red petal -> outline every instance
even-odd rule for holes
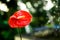
[[[12,29],[13,28],[22,28],[27,25],[30,24],[32,17],[32,15],[28,12],[21,10],[20,10],[16,12],[10,17],[8,22]],[[25,17],[20,17],[23,16]],[[21,18],[18,18],[19,17]]]

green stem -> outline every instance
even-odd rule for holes
[[[18,28],[17,27],[17,31],[20,38],[20,40],[22,40],[21,29],[20,27],[20,29]]]

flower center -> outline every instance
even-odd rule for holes
[[[23,16],[18,16],[17,19],[25,18],[24,14]]]

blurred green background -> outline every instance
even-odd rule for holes
[[[10,26],[8,25],[8,20],[10,16],[12,15],[13,13],[16,12],[17,10],[20,10],[23,9],[23,10],[26,10],[29,11],[32,14],[33,17],[32,22],[30,23],[30,25],[32,29],[36,27],[43,27],[43,26],[48,26],[48,29],[50,27],[54,29],[54,27],[53,27],[54,25],[59,25],[60,28],[60,9],[59,9],[60,8],[60,0],[0,0],[0,40],[14,40],[14,36],[18,34],[16,29],[12,29],[12,28],[10,28]],[[49,7],[49,4],[47,5],[48,6],[47,9],[42,8],[45,7],[46,4],[50,2],[51,3]],[[25,28],[23,28],[21,29],[22,31],[21,32],[22,32],[22,34],[25,34],[26,32],[25,32]],[[52,7],[50,8],[51,5]],[[53,4],[53,6],[51,4]],[[50,8],[50,9],[49,8]],[[52,20],[52,21],[51,21]],[[49,21],[50,21],[50,22]]]

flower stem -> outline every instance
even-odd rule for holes
[[[20,27],[20,29],[18,28],[17,27],[18,34],[20,38],[20,40],[22,40],[21,29]]]

